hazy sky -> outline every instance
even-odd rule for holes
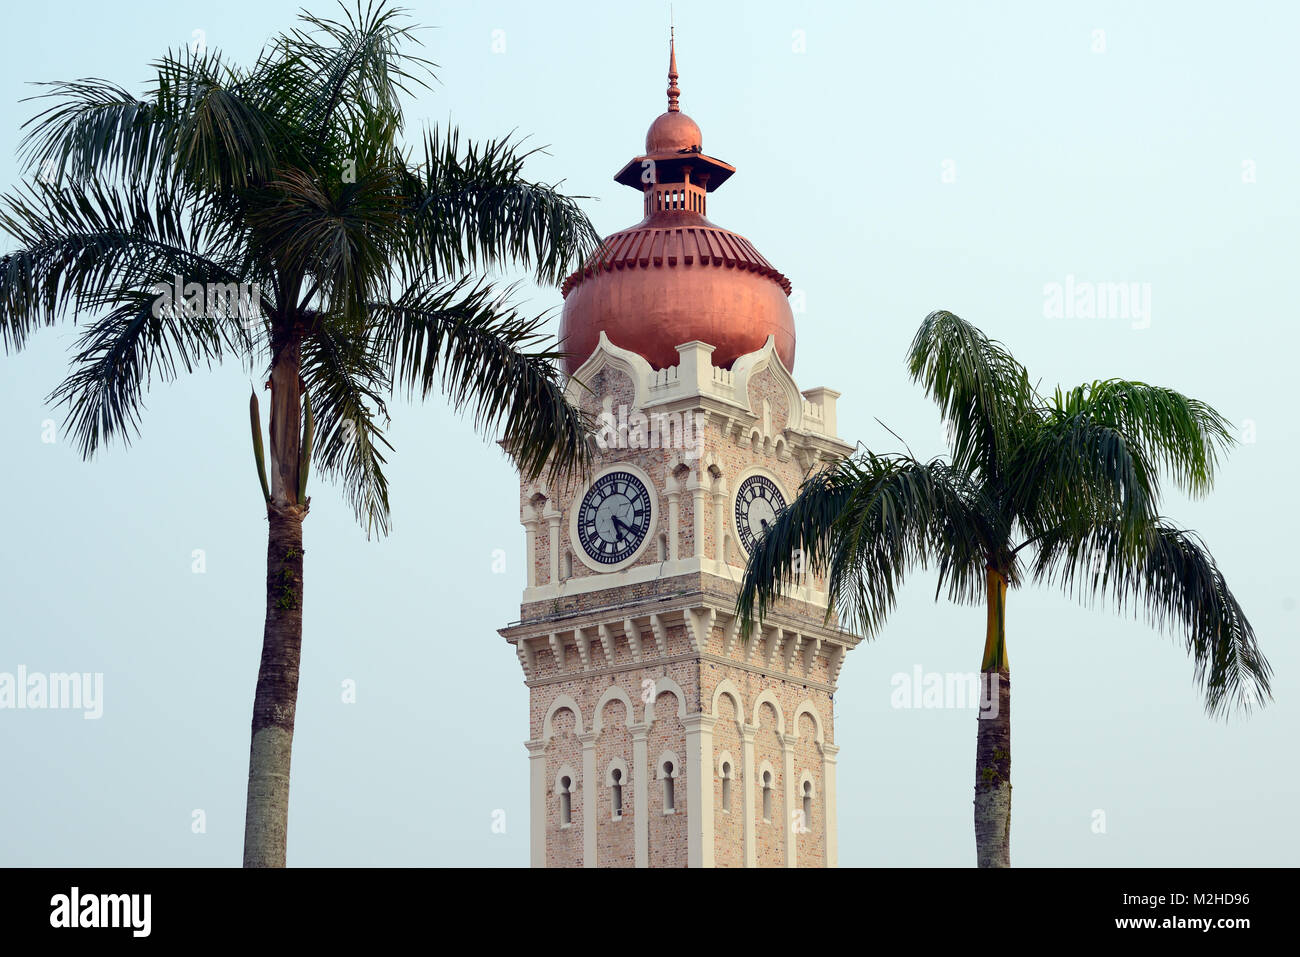
[[[1230,456],[1212,498],[1192,503],[1170,490],[1164,511],[1203,534],[1248,613],[1276,670],[1274,704],[1245,721],[1206,718],[1180,637],[1048,591],[1012,592],[1007,632],[1015,679],[1012,862],[1024,865],[1293,865],[1300,863],[1295,742],[1300,706],[1294,493],[1297,453],[1294,291],[1300,210],[1300,131],[1294,119],[1300,8],[1282,4],[675,3],[675,7],[683,107],[704,129],[704,148],[739,171],[710,201],[710,218],[749,237],[804,296],[794,374],[801,387],[838,388],[840,434],[883,452],[898,448],[882,421],[925,457],[942,449],[938,412],[906,378],[903,352],[925,313],[948,307],[1008,344],[1044,389],[1118,375],[1170,386],[1213,403],[1251,439]],[[79,712],[0,710],[0,865],[238,865],[241,854],[251,709],[262,631],[266,523],[249,452],[246,374],[236,365],[151,389],[141,438],[85,464],[67,440],[41,441],[75,333],[67,326],[41,333],[24,354],[0,358],[0,670],[103,672],[103,718],[86,721]],[[497,448],[436,402],[393,405],[393,535],[368,544],[337,489],[315,482],[306,534],[307,590],[288,855],[294,865],[527,864],[527,695],[517,657],[495,629],[517,618],[524,577],[515,475]],[[529,170],[580,195],[603,233],[640,219],[640,198],[611,180],[664,106],[668,4],[412,3],[442,83],[408,105],[412,124],[454,122],[475,138],[517,131],[550,148]],[[932,576],[912,580],[882,637],[849,656],[836,699],[842,865],[972,865],[973,711],[892,708],[893,675],[978,670],[985,611],[934,603]],[[101,76],[139,88],[151,58],[196,36],[247,63],[268,35],[293,23],[298,0],[12,4],[0,64],[0,188],[12,186],[29,81]],[[1150,313],[1113,318],[1051,317],[1046,286],[1134,282]],[[558,290],[529,293],[535,312],[559,307]],[[507,551],[506,572],[493,573],[493,550]],[[344,681],[356,682],[357,703],[341,702]],[[505,811],[506,833],[492,833],[494,811]]]

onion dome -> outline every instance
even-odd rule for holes
[[[602,330],[613,344],[642,355],[656,370],[678,364],[677,346],[697,339],[713,346],[712,364],[728,369],[740,356],[758,350],[773,335],[777,353],[788,371],[793,369],[795,342],[793,315],[788,300],[791,284],[747,239],[706,219],[707,197],[735,172],[735,167],[703,153],[701,127],[680,110],[674,42],[670,41],[668,109],[649,126],[644,154],[629,161],[615,176],[615,181],[644,193],[644,217],[640,223],[609,236],[598,251],[561,285],[565,299],[560,332],[566,371],[573,374],[595,350]]]

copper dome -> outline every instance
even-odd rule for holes
[[[699,151],[702,149],[702,134],[699,126],[687,115],[679,111],[670,111],[662,114],[652,123],[646,135],[645,150],[647,154]]]
[[[614,179],[643,192],[645,217],[639,224],[609,236],[594,256],[564,282],[560,348],[566,352],[565,370],[572,375],[595,350],[602,330],[613,344],[641,355],[656,369],[678,364],[677,346],[697,339],[714,346],[713,365],[728,368],[741,356],[760,349],[772,335],[778,356],[789,371],[793,369],[796,343],[793,316],[788,300],[791,284],[744,237],[713,224],[705,216],[707,196],[735,172],[732,166],[703,153],[699,126],[679,110],[675,51],[670,48],[668,111],[656,119],[646,135],[646,154],[632,159]]]

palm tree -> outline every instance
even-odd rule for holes
[[[527,153],[512,139],[462,144],[456,130],[423,132],[417,148],[402,146],[403,97],[431,77],[434,64],[409,52],[418,41],[402,12],[378,3],[329,19],[303,14],[300,25],[272,39],[251,68],[237,68],[206,49],[169,53],[152,65],[157,77],[141,97],[99,78],[49,84],[48,107],[30,120],[23,158],[40,175],[0,199],[0,222],[20,247],[0,260],[0,334],[7,352],[20,350],[36,328],[87,315],[68,377],[51,396],[67,406],[67,426],[84,456],[91,457],[103,442],[138,434],[142,396],[150,384],[233,357],[266,374],[270,401],[267,485],[256,391],[251,401],[254,446],[268,523],[265,632],[253,711],[244,854],[245,867],[285,864],[289,773],[301,647],[306,489],[310,460],[340,483],[367,535],[389,528],[385,396],[439,389],[483,431],[499,430],[523,473],[580,466],[586,461],[585,421],[566,401],[539,319],[523,316],[484,274],[505,264],[534,270],[539,281],[555,282],[599,242],[593,228],[571,197],[522,176]],[[255,284],[262,308],[250,317],[236,307],[237,283]]]
[[[987,623],[980,669],[984,697],[977,726],[974,818],[978,866],[1005,867],[1010,865],[1010,676],[1006,637],[1007,591],[1029,583],[1055,585],[1086,601],[1109,596],[1120,609],[1144,610],[1153,625],[1181,628],[1211,716],[1269,700],[1271,668],[1257,647],[1253,630],[1214,559],[1198,536],[1158,513],[1161,472],[1196,497],[1210,491],[1219,454],[1234,444],[1225,419],[1207,404],[1165,388],[1119,379],[1097,381],[1042,397],[1005,347],[948,311],[927,315],[909,348],[909,373],[937,403],[949,425],[951,458],[921,462],[911,455],[862,452],[811,475],[757,545],[748,564],[736,607],[748,633],[756,612],[760,620],[802,570],[825,574],[830,617],[838,608],[854,628],[870,638],[879,632],[908,571],[931,567],[938,571],[936,597],[945,589],[954,602],[987,605]]]

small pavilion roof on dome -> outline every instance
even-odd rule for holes
[[[792,284],[744,236],[716,225],[706,217],[709,196],[736,168],[703,153],[701,128],[680,110],[675,38],[670,40],[668,110],[654,120],[646,135],[646,152],[626,164],[614,179],[643,193],[643,219],[634,225],[608,236],[594,253],[562,283],[561,291],[565,299],[560,331],[566,371],[572,373],[591,353],[603,332],[615,344],[644,356],[656,369],[677,363],[677,345],[700,340],[715,347],[713,361],[728,369],[738,357],[761,348],[770,335],[774,338],[778,355],[788,371],[793,369],[795,342],[794,318],[788,301]]]
[[[682,180],[684,170],[694,171],[696,180],[707,191],[714,191],[736,171],[730,164],[702,153],[702,136],[699,126],[688,116],[680,111],[677,67],[675,57],[675,37],[670,42],[668,101],[667,111],[653,122],[647,134],[645,153],[630,160],[614,177],[615,181],[639,191],[643,189],[647,161],[652,161],[657,168],[656,174],[661,182]]]

